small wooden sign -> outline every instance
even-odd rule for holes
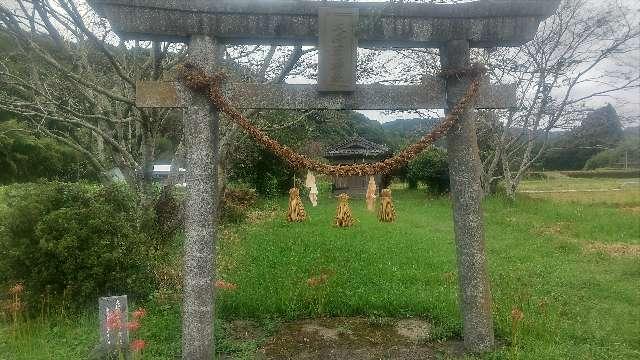
[[[174,108],[181,107],[179,103],[176,86],[174,82],[146,81],[140,81],[136,83],[136,106],[142,108]]]
[[[357,58],[357,40],[355,29],[358,22],[358,10],[354,8],[319,8],[319,47],[318,90],[325,92],[352,92],[355,88],[355,74]]]

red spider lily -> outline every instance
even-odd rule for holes
[[[515,323],[522,321],[524,318],[524,313],[518,308],[513,308],[511,312],[511,314],[512,322]]]
[[[120,329],[122,326],[122,315],[120,310],[114,310],[107,315],[106,323],[107,329],[111,330]]]
[[[140,319],[146,315],[146,310],[143,308],[139,308],[133,312],[132,315],[135,320],[139,320]]]
[[[232,290],[230,291],[237,289],[237,285],[232,283],[227,282],[223,280],[217,280],[214,285],[216,289]]]
[[[314,277],[307,279],[307,285],[310,287],[315,287],[323,284],[326,283],[330,275],[324,274],[321,275],[316,277]]]
[[[20,283],[18,283],[9,289],[9,294],[13,295],[17,295],[22,293],[24,290],[24,285]]]
[[[135,321],[127,323],[127,327],[130,332],[134,332],[140,329],[140,324],[138,321]]]
[[[140,339],[135,339],[137,340],[132,341],[130,345],[131,350],[134,352],[138,352],[144,349],[146,345],[145,341]]]

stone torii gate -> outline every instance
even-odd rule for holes
[[[221,62],[220,44],[319,45],[319,85],[276,85],[229,83],[223,85],[223,92],[239,108],[274,109],[387,109],[400,110],[444,107],[448,112],[465,92],[469,79],[426,77],[422,84],[400,86],[356,85],[354,73],[357,47],[439,48],[443,69],[461,69],[470,66],[469,48],[476,47],[518,46],[532,39],[541,21],[554,13],[560,0],[481,0],[474,2],[453,4],[403,3],[353,3],[328,1],[256,0],[88,0],[94,9],[109,20],[115,32],[123,39],[183,42],[189,43],[189,61],[212,75]],[[212,338],[215,225],[217,186],[218,111],[203,97],[178,84],[162,83],[142,83],[138,85],[136,102],[139,107],[184,107],[184,131],[187,150],[187,207],[191,209],[186,216],[183,328],[183,359],[211,359],[214,352]],[[480,166],[473,109],[460,115],[457,123],[447,136],[448,153],[459,278],[459,289],[465,347],[472,352],[488,351],[494,344],[490,289],[486,267],[480,181]],[[500,88],[484,83],[481,89],[475,108],[506,108],[513,104],[513,87]]]

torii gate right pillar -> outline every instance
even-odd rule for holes
[[[481,203],[482,191],[480,180],[480,161],[477,141],[474,110],[470,105],[447,135],[447,143],[456,248],[459,285],[459,298],[463,321],[463,333],[465,348],[472,352],[482,352],[490,350],[494,345],[494,338],[491,305],[491,295],[487,271],[484,239],[483,218]],[[465,40],[448,41],[440,50],[442,69],[464,69],[470,66],[469,42]],[[447,111],[450,111],[463,95],[469,83],[469,78],[448,78],[446,87]]]

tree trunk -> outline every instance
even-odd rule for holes
[[[146,123],[143,127],[143,147],[142,172],[142,184],[145,189],[150,185],[153,180],[153,171],[155,147],[155,143],[151,126],[151,124]],[[152,121],[149,118],[145,121]]]
[[[518,187],[519,187],[519,180],[516,176],[516,178],[512,178],[509,182],[505,181],[505,191],[507,196],[509,200],[515,201]]]

